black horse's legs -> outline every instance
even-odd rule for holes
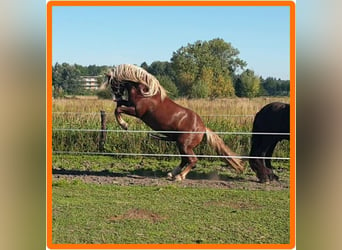
[[[258,157],[260,156],[262,151],[261,148],[262,137],[259,135],[253,135],[251,145],[250,156],[253,157]],[[263,159],[259,159],[251,158],[249,160],[249,164],[251,168],[256,174],[259,180],[260,180],[260,178],[259,176],[261,175],[263,163]]]
[[[256,174],[257,177],[261,183],[268,182],[269,180],[269,175],[273,173],[270,173],[269,169],[265,167],[263,159],[251,159],[250,161],[250,165],[252,169]],[[258,155],[259,157],[263,155]]]
[[[271,172],[272,173],[268,175],[268,176],[271,181],[274,180],[278,180],[279,178],[278,176],[274,174],[272,169],[273,169],[272,165],[271,164],[271,159],[265,159],[265,164],[267,169],[268,168]],[[278,141],[276,139],[269,147],[266,153],[266,157],[272,157],[273,153]]]
[[[271,175],[273,178],[273,173],[271,169],[267,168],[265,164],[265,159],[260,158],[262,159],[251,159],[249,160],[250,166],[252,169],[256,174],[260,182],[269,182]],[[268,150],[269,146],[268,146],[270,142],[263,136],[257,136],[252,143],[252,147],[251,149],[250,156],[259,157],[265,157]]]

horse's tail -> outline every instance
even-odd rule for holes
[[[241,173],[244,171],[244,167],[241,159],[236,158],[233,156],[237,156],[224,142],[220,137],[211,130],[208,128],[206,128],[206,132],[207,140],[210,146],[214,148],[217,153],[224,156],[227,156],[227,158],[223,158],[239,173]]]

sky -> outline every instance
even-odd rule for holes
[[[231,6],[208,7],[200,6],[159,7],[135,6],[122,7],[118,6],[54,6],[52,10],[52,56],[53,64],[58,63],[80,64],[84,66],[93,65],[106,65],[111,66],[126,63],[140,65],[144,62],[150,64],[155,61],[170,61],[172,54],[182,47],[200,40],[205,42],[219,37],[240,51],[239,58],[247,62],[247,68],[254,70],[255,74],[264,77],[274,77],[286,80],[290,79],[290,8],[286,6],[256,6],[252,7],[244,6],[239,7]]]

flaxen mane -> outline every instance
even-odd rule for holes
[[[166,91],[160,84],[156,77],[155,77],[142,68],[134,65],[128,64],[121,64],[113,69],[112,74],[112,79],[113,77],[116,82],[122,82],[126,81],[137,82],[145,85],[148,87],[148,91],[141,94],[146,97],[150,97],[155,95],[159,92],[160,92],[162,101],[166,96]]]

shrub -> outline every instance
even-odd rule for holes
[[[106,90],[99,90],[96,94],[99,99],[112,99],[112,94],[110,90],[108,89],[104,89]]]

